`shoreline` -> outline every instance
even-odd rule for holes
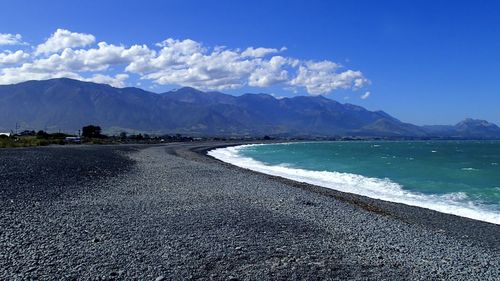
[[[158,145],[57,147],[1,150],[0,162],[0,249],[0,279],[11,280],[114,280],[188,280],[193,279],[228,280],[497,280],[500,260],[500,226],[415,207],[353,195],[243,169],[207,156],[204,151],[216,147],[241,144],[241,142],[193,142]]]
[[[222,148],[213,149],[205,152],[208,156],[239,167],[270,175],[272,175],[310,184],[342,192],[359,195],[388,202],[399,203],[437,211],[458,216],[500,225],[500,219],[499,215],[490,209],[475,208],[467,203],[456,202],[445,199],[439,199],[439,195],[426,195],[421,193],[408,191],[396,182],[389,181],[389,184],[398,191],[403,192],[406,196],[397,196],[392,192],[379,194],[363,189],[363,185],[368,184],[375,184],[383,190],[387,184],[385,180],[367,177],[363,175],[348,172],[342,173],[331,171],[310,170],[302,168],[294,168],[284,167],[264,163],[247,156],[244,156],[239,153],[239,148],[247,147],[249,144],[235,146],[232,149]],[[344,181],[335,185],[331,185],[331,181],[335,182],[340,175],[341,179],[344,175],[348,176],[350,181],[353,178],[363,181],[354,185],[350,185]],[[272,144],[285,145],[292,143],[280,142]],[[313,142],[300,142],[300,144],[310,144]],[[267,145],[261,143],[251,144],[252,145]],[[410,199],[416,197],[420,199]]]
[[[373,198],[357,194],[344,192],[317,185],[297,181],[279,176],[272,175],[248,169],[231,164],[218,159],[207,154],[210,150],[249,144],[261,144],[284,143],[282,142],[271,141],[265,142],[260,141],[256,142],[252,141],[250,142],[216,142],[212,144],[189,145],[188,151],[198,154],[199,158],[195,157],[188,157],[188,159],[195,160],[200,160],[206,158],[228,166],[248,172],[263,175],[283,183],[289,184],[295,187],[326,196],[351,204],[360,208],[377,214],[394,218],[410,224],[417,224],[432,228],[439,232],[446,232],[456,237],[465,238],[471,238],[476,242],[481,243],[500,250],[500,225],[488,222],[441,212],[427,208]],[[178,149],[175,155],[187,157],[184,149],[180,149],[181,153]]]

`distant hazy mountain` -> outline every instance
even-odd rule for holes
[[[402,122],[382,111],[370,111],[352,104],[342,104],[322,96],[312,97],[302,96],[278,99],[266,94],[246,94],[238,97],[217,92],[204,92],[188,87],[161,94],[152,93],[136,88],[126,88],[120,89],[105,85],[62,78],[42,81],[30,81],[14,85],[0,86],[0,131],[15,129],[16,122],[23,129],[43,129],[51,131],[59,130],[73,132],[88,124],[100,125],[106,132],[128,131],[158,133],[177,133],[197,135],[238,135],[327,136],[416,136],[421,137],[429,135],[448,136],[500,137],[500,128],[485,121],[466,120],[454,126],[429,126],[421,127]]]
[[[455,125],[445,125],[423,126],[422,128],[426,131],[429,136],[447,137],[464,138],[500,138],[500,128],[496,125],[492,123],[488,122],[484,120],[479,120],[468,118]]]

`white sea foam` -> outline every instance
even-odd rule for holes
[[[453,192],[455,193],[450,193],[442,195],[440,196],[442,197],[451,200],[456,200],[454,201],[461,200],[465,200],[469,198],[467,194],[463,192]]]
[[[243,145],[241,146],[215,149],[208,152],[209,155],[222,161],[244,168],[268,174],[321,186],[344,192],[352,193],[378,199],[426,208],[446,213],[488,222],[496,224],[500,224],[500,213],[494,210],[490,210],[483,206],[478,205],[469,200],[465,193],[453,193],[442,195],[427,195],[405,190],[399,184],[387,179],[371,178],[355,174],[326,171],[316,171],[300,169],[282,165],[268,165],[248,157],[241,156],[238,151],[245,147],[256,145]]]
[[[467,171],[475,171],[479,170],[475,168],[466,167],[468,168],[463,168],[460,170]]]

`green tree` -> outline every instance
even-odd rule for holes
[[[127,138],[127,133],[125,132],[121,132],[119,136],[121,138],[119,139],[126,140]]]
[[[36,133],[36,137],[40,139],[45,139],[49,137],[49,134],[46,132],[42,130],[41,130]]]
[[[82,128],[82,136],[86,138],[101,138],[103,137],[101,133],[101,126],[89,125]]]

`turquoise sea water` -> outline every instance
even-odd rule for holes
[[[218,150],[219,155],[214,157],[234,164],[259,171],[324,186],[342,191],[355,193],[375,198],[429,208],[444,212],[500,224],[500,142],[496,141],[372,141],[368,142],[321,142],[257,145],[243,146]]]

